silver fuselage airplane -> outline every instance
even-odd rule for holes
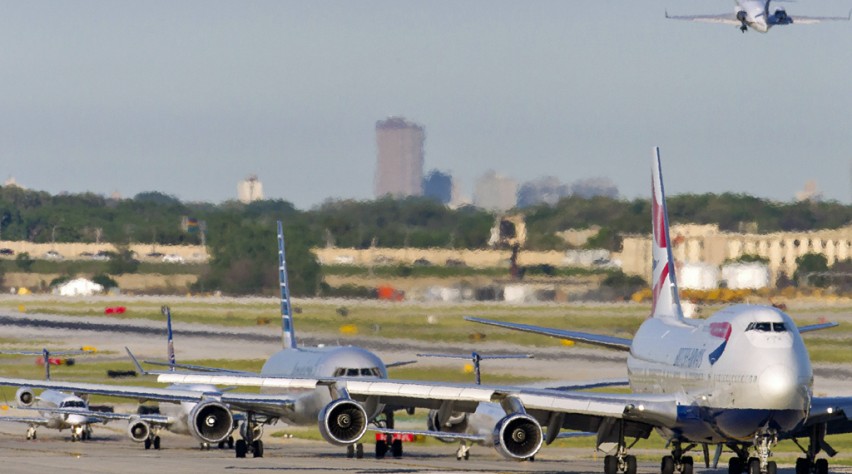
[[[787,14],[785,8],[777,8],[771,12],[770,0],[736,0],[736,5],[733,14],[705,15],[669,15],[666,11],[666,17],[672,19],[738,25],[743,33],[750,28],[755,31],[765,33],[775,26],[798,24],[812,24],[827,21],[849,21],[852,16],[852,11],[845,17],[810,17],[797,15],[793,17]]]
[[[78,396],[54,390],[44,390],[37,397],[29,387],[21,387],[16,393],[15,397],[19,408],[37,411],[40,417],[20,417],[6,416],[0,417],[0,421],[8,421],[29,424],[26,436],[28,440],[37,439],[37,427],[43,427],[62,431],[67,429],[71,431],[71,441],[82,441],[90,438],[92,431],[90,425],[96,423],[104,423],[105,419],[90,411],[87,402]]]

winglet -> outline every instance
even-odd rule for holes
[[[282,221],[277,221],[278,239],[279,267],[280,300],[282,325],[282,344],[285,349],[296,348],[297,346],[293,324],[291,305],[285,254],[285,248]]]
[[[680,305],[670,238],[668,217],[662,175],[659,147],[654,147],[652,170],[652,265],[652,287],[653,299],[651,317],[683,319],[683,314]]]

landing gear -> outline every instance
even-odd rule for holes
[[[693,474],[694,461],[691,456],[685,456],[684,453],[692,449],[697,445],[691,444],[684,449],[679,441],[675,440],[672,443],[673,447],[671,455],[662,458],[661,471],[664,474],[672,474],[677,471],[683,474]]]
[[[161,444],[161,439],[159,435],[155,435],[153,438],[152,445],[153,443],[153,448],[156,450],[160,450]]]
[[[836,455],[836,451],[829,445],[825,442],[826,428],[826,424],[820,424],[812,427],[809,436],[809,442],[807,450],[794,437],[793,441],[804,453],[805,457],[796,459],[796,474],[827,474],[829,466],[828,460],[824,458],[816,459],[816,457],[821,451],[825,451],[827,455],[832,456]]]
[[[82,426],[71,427],[71,440],[72,442],[81,441],[85,438],[83,438],[85,432]]]
[[[234,447],[234,440],[233,436],[229,436],[226,440],[220,441],[218,444],[218,448],[221,449],[225,449],[226,447],[229,449],[233,449]]]
[[[461,441],[458,449],[456,455],[457,460],[462,460],[463,458],[466,462],[469,458],[469,454],[471,447],[467,445],[466,441]]]
[[[620,472],[626,474],[636,474],[637,470],[637,461],[634,455],[627,455],[627,451],[632,445],[628,447],[625,442],[624,427],[624,422],[620,421],[618,425],[618,443],[616,455],[607,455],[604,459],[604,474],[616,474]],[[663,474],[667,474],[664,468]]]
[[[202,442],[201,444],[200,442],[200,449],[203,451],[210,450],[210,443],[206,442]]]
[[[375,451],[375,455],[376,459],[384,459],[385,455],[388,450],[387,443],[384,439],[376,440]]]
[[[264,449],[263,442],[259,439],[254,439],[255,433],[263,433],[257,429],[261,427],[258,424],[258,420],[255,414],[247,411],[244,430],[241,430],[242,439],[238,440],[234,444],[232,436],[228,438],[228,445],[235,445],[235,454],[237,458],[245,458],[248,452],[251,452],[253,457],[258,458],[263,456]]]
[[[394,458],[400,458],[403,454],[403,444],[401,439],[394,435],[387,434],[382,437],[385,439],[377,439],[376,443],[375,452],[376,459],[383,459],[389,450]],[[379,428],[383,427],[389,429],[394,429],[394,411],[386,407],[382,413],[383,417],[381,415],[375,419],[375,423]]]
[[[26,438],[28,440],[36,440],[37,438],[37,432],[35,427],[34,426],[30,426],[27,431]]]
[[[353,445],[347,445],[347,455],[346,453],[347,458],[353,458],[362,459],[364,454],[363,443],[357,443]]]

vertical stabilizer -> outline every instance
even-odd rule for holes
[[[653,155],[652,172],[652,285],[653,302],[651,317],[683,319],[683,316],[679,300],[674,261],[672,254],[668,217],[663,183],[659,148],[655,146]]]
[[[282,221],[277,221],[278,237],[279,269],[280,298],[282,325],[282,344],[285,349],[295,348],[297,347],[293,323],[286,263]]]
[[[161,309],[162,313],[166,316],[167,322],[167,354],[168,360],[170,367],[170,371],[174,371],[176,362],[173,339],[173,335],[171,319],[170,308],[167,306],[163,306]]]

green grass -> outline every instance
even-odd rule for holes
[[[69,260],[57,261],[35,260],[27,273],[72,275],[83,274],[92,274],[107,273],[109,262],[105,261],[81,260]],[[191,263],[181,264],[154,262],[141,262],[136,273],[143,274],[157,274],[161,275],[190,274],[199,275],[208,269],[207,263]],[[0,259],[0,271],[8,273],[15,272],[24,272],[17,265],[14,259]]]

